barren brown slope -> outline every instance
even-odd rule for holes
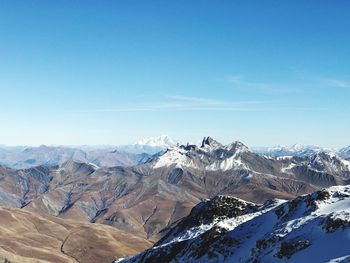
[[[88,223],[64,219],[57,218],[45,215],[41,215],[28,211],[12,208],[6,208],[0,207],[0,258],[6,259],[13,263],[17,262],[22,263],[33,262],[48,263],[46,262],[65,263],[111,262],[116,257],[123,257],[132,255],[143,250],[151,245],[151,243],[142,238],[138,237],[105,225]]]

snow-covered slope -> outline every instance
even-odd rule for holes
[[[220,197],[211,201],[212,205],[208,205],[208,201],[200,204],[166,236],[152,248],[140,254],[133,257],[116,261],[125,263],[138,262],[274,262],[349,262],[350,254],[350,192],[350,186],[335,186],[285,202],[277,201],[267,203],[263,205],[255,205],[236,199]],[[194,211],[203,209],[211,220],[199,220]],[[209,217],[216,211],[220,211],[221,215]],[[233,210],[237,213],[229,213]],[[205,207],[212,207],[206,210]]]
[[[350,161],[350,146],[340,149],[338,153],[339,155],[340,156],[345,159],[349,159]]]

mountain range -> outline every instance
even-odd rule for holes
[[[247,211],[262,214],[267,209],[274,209],[274,204],[279,206],[279,201],[267,202],[273,199],[291,200],[305,194],[315,192],[325,187],[350,184],[350,161],[331,151],[318,151],[310,155],[274,157],[255,153],[242,143],[237,141],[224,145],[210,137],[205,137],[199,146],[190,144],[170,146],[158,153],[147,156],[136,164],[115,166],[99,165],[86,158],[82,150],[69,152],[73,156],[81,158],[63,158],[55,164],[48,163],[33,167],[17,169],[0,165],[0,205],[5,208],[17,208],[30,213],[89,223],[107,225],[151,244],[157,241],[156,248],[161,242],[170,243],[169,235],[182,241],[182,235],[176,229],[198,204],[209,198],[220,207],[213,210],[221,210],[220,199],[242,200],[247,206]],[[233,208],[233,214],[221,215],[225,217],[236,216]],[[21,150],[28,152],[26,148]]]
[[[281,157],[275,158],[262,156],[252,152],[243,144],[237,141],[227,145],[223,145],[207,136],[200,146],[192,145],[184,145],[176,146],[137,165],[126,167],[100,167],[88,162],[70,160],[60,165],[35,167],[26,169],[13,169],[5,167],[0,168],[0,204],[5,206],[30,208],[37,211],[60,217],[96,222],[112,225],[121,229],[141,233],[152,240],[158,239],[161,231],[189,213],[190,209],[203,199],[221,194],[235,196],[248,201],[260,203],[272,198],[290,199],[303,194],[334,185],[350,184],[350,162],[328,152],[319,152],[311,156],[303,157]]]
[[[262,147],[253,147],[252,150],[257,153],[263,155],[274,157],[296,156],[301,157],[310,156],[318,152],[323,151],[331,151],[317,146],[308,146],[296,144],[295,144],[291,146],[284,146]]]
[[[155,155],[162,153],[168,149],[180,144],[164,134],[159,136],[143,139],[133,144],[114,146],[77,146],[73,147],[63,146],[49,146],[43,145],[36,147],[16,146],[12,147],[0,145],[0,164],[11,168],[18,169],[40,166],[46,166],[59,165],[69,160],[73,160],[83,162],[92,163],[98,166],[112,167],[117,166],[133,166],[144,162],[149,158]],[[272,157],[309,157],[319,152],[325,152],[334,153],[344,159],[350,159],[350,146],[337,150],[330,150],[315,146],[305,146],[296,144],[291,146],[257,147],[251,147],[251,151],[260,155]]]
[[[175,142],[169,137],[165,135],[141,140],[138,142],[130,145],[110,146],[98,146],[94,147],[84,146],[77,147],[57,146],[49,146],[43,145],[36,147],[30,147],[20,146],[12,147],[0,146],[0,164],[11,168],[18,169],[40,166],[48,166],[59,165],[70,160],[81,162],[92,163],[98,166],[104,166],[108,167],[119,166],[130,166],[138,164],[146,160],[153,155],[163,151],[170,147],[174,146]]]

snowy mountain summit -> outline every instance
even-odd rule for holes
[[[185,167],[197,169],[212,170],[223,170],[225,171],[237,167],[243,166],[241,159],[241,154],[248,152],[248,148],[243,143],[236,141],[227,145],[223,145],[217,141],[210,137],[204,137],[200,146],[188,144],[186,145],[180,145],[169,149],[155,161],[154,168],[167,167],[174,165],[178,167]]]
[[[176,145],[176,142],[168,136],[166,135],[161,135],[157,137],[152,137],[140,140],[134,144],[141,145],[146,145],[152,147],[162,147],[167,148],[172,147]]]
[[[306,195],[301,196],[289,201],[276,200],[268,201],[262,205],[256,205],[236,198],[219,196],[211,200],[202,202],[192,209],[190,215],[181,220],[168,234],[153,247],[136,256],[125,259],[119,259],[114,262],[132,263],[137,262],[147,263],[152,262],[350,262],[350,249],[349,245],[350,237],[350,186],[335,186]]]
[[[136,154],[140,154],[145,153],[151,155],[153,155],[161,152],[176,145],[176,142],[168,136],[166,135],[161,135],[157,137],[153,137],[142,139],[133,144],[127,145],[122,145],[117,147],[118,151]]]

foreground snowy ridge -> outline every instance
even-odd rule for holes
[[[349,244],[350,238],[350,186],[335,186],[285,202],[279,201],[272,201],[262,205],[257,205],[234,198],[221,196],[201,203],[194,208],[189,216],[185,218],[152,248],[136,256],[126,259],[120,259],[114,262],[251,262],[350,262],[350,248]]]

